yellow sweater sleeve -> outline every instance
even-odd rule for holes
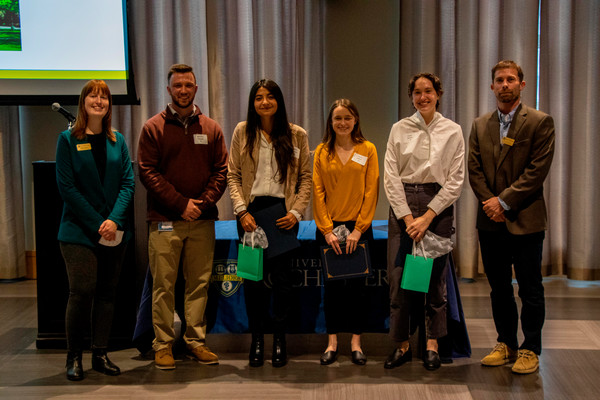
[[[325,235],[333,230],[333,223],[326,206],[326,194],[325,185],[323,181],[323,176],[326,172],[327,155],[328,153],[323,144],[320,144],[317,148],[315,152],[313,168],[313,212],[316,225],[323,235]]]
[[[367,170],[365,184],[365,190],[362,204],[359,215],[354,228],[363,233],[368,229],[373,220],[378,200],[379,186],[379,167],[376,147],[373,144],[369,143],[369,151],[367,163]]]

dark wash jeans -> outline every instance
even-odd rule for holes
[[[410,335],[414,334],[421,321],[425,320],[426,339],[437,339],[447,335],[446,317],[447,303],[446,292],[447,254],[434,260],[429,290],[427,294],[403,289],[400,287],[406,255],[412,253],[413,241],[406,232],[406,226],[403,219],[398,219],[390,206],[388,225],[388,276],[390,288],[390,335],[395,342],[401,342],[409,339]],[[407,202],[414,217],[422,216],[427,210],[427,206],[440,189],[439,185],[435,183],[425,184],[404,184]],[[442,237],[451,237],[453,230],[453,204],[434,218],[428,230]]]
[[[518,287],[518,294],[522,301],[521,318],[521,323],[524,336],[524,341],[520,348],[530,350],[539,355],[541,351],[542,329],[545,318],[545,300],[541,269],[543,242],[545,235],[545,231],[524,235],[512,235],[505,227],[500,231],[478,231],[484,269],[491,288],[490,294],[494,321],[498,335],[498,342],[506,343],[513,350],[519,348],[517,338],[518,322],[519,317],[512,282],[512,268],[513,264]]]

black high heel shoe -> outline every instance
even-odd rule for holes
[[[261,335],[253,335],[249,354],[249,365],[252,367],[261,367],[264,363],[264,337]]]
[[[82,351],[77,351],[73,352],[69,351],[67,355],[66,368],[66,376],[68,380],[75,381],[79,381],[84,379],[84,374],[82,364]]]
[[[285,366],[287,363],[287,356],[285,336],[286,335],[280,334],[274,335],[273,342],[272,365],[277,368]]]
[[[108,357],[107,354],[106,349],[100,348],[92,348],[92,367],[95,371],[111,376],[115,376],[120,375],[121,372],[119,367],[114,364]]]

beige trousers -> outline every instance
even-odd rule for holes
[[[155,338],[153,345],[155,352],[173,344],[175,337],[174,325],[175,287],[180,261],[185,280],[184,313],[187,326],[184,336],[184,340],[188,348],[192,349],[204,344],[206,335],[206,325],[205,312],[207,301],[208,286],[212,271],[215,240],[214,220],[198,220],[193,222],[179,221],[173,221],[173,231],[159,231],[157,222],[151,223],[149,237],[149,260],[153,281],[153,292],[152,315]]]

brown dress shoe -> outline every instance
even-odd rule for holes
[[[218,356],[214,353],[206,345],[202,345],[194,348],[190,350],[190,357],[198,362],[203,364],[210,365],[218,364],[219,360]]]
[[[481,360],[482,365],[489,366],[500,366],[505,364],[516,360],[517,352],[510,349],[505,343],[499,342],[501,343],[497,343],[493,350],[486,356]]]
[[[175,369],[175,363],[171,347],[170,346],[159,350],[155,352],[155,367],[162,370],[170,370]]]

